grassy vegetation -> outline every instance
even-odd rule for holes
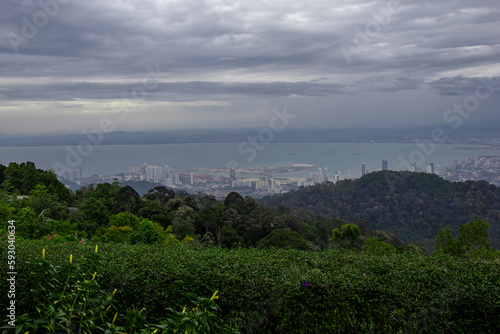
[[[37,240],[16,242],[18,273],[16,292],[17,309],[32,318],[39,316],[33,299],[46,300],[42,293],[49,283],[39,263],[44,248],[47,263],[65,268],[72,253],[72,265],[82,266],[91,274],[79,280],[90,280],[95,270],[103,305],[115,289],[110,315],[118,314],[113,325],[120,326],[128,323],[139,313],[143,324],[156,324],[162,319],[182,315],[182,309],[198,296],[211,296],[215,291],[219,291],[217,303],[221,310],[218,314],[226,324],[239,329],[243,333],[466,333],[494,333],[500,331],[500,261],[438,255],[427,257],[417,253],[396,253],[380,256],[331,250],[317,252],[277,249],[227,249],[217,248],[195,249],[183,246],[170,248],[160,245],[99,244],[99,262],[88,264],[88,254],[95,252],[95,244],[75,243],[66,245]],[[0,284],[1,291],[8,291],[7,282],[3,279]],[[0,303],[5,306],[8,298],[2,292]],[[2,247],[2,258],[7,258],[6,247]],[[8,271],[3,260],[1,270]],[[44,305],[58,308],[62,305]]]

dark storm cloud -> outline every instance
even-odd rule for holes
[[[363,116],[363,110],[349,109],[360,95],[378,93],[384,117],[401,116],[402,105],[385,106],[388,94],[405,94],[398,98],[391,96],[391,100],[404,101],[409,93],[414,92],[415,97],[427,94],[429,104],[434,101],[438,110],[446,97],[470,93],[479,78],[500,76],[499,56],[500,52],[500,6],[497,0],[422,1],[398,0],[378,1],[340,0],[289,1],[169,0],[80,1],[72,0],[7,0],[0,3],[0,116],[8,121],[13,112],[35,112],[42,106],[32,101],[79,102],[62,108],[70,112],[87,109],[89,101],[101,101],[102,105],[92,104],[93,112],[105,111],[105,100],[117,99],[122,92],[130,92],[147,75],[146,66],[161,65],[163,81],[154,90],[148,91],[147,101],[197,101],[203,99],[225,101],[230,105],[246,106],[232,111],[250,116],[259,114],[256,100],[307,97],[307,112],[316,116],[307,120],[311,125],[332,114],[330,106],[341,96],[346,121],[358,122]],[[377,113],[377,97],[370,97],[371,114]],[[57,108],[43,112],[58,117]],[[415,113],[407,118],[419,118]],[[35,25],[36,33],[28,28]]]
[[[491,90],[495,90],[500,93],[500,77],[469,78],[461,76],[449,78],[443,78],[429,83],[428,85],[434,89],[436,89],[442,95],[465,95],[470,94],[475,91],[476,87],[481,86],[488,86]]]
[[[220,83],[199,81],[195,82],[165,83],[159,84],[152,94],[148,94],[152,100],[163,100],[167,97],[174,100],[176,96],[185,95],[195,95],[199,98],[203,97],[215,99],[219,96],[229,95],[252,96],[265,96],[270,98],[283,97],[295,95],[300,96],[326,96],[343,93],[346,87],[340,84],[322,84],[307,82],[239,83]],[[140,87],[142,83],[132,84],[111,84],[82,82],[78,83],[49,84],[45,85],[25,85],[0,88],[0,100],[4,100],[63,101],[70,101],[84,99],[118,99],[121,95],[116,92],[127,92],[136,87]]]

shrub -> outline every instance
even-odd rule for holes
[[[368,238],[365,240],[365,244],[363,250],[366,254],[373,255],[381,255],[394,254],[396,253],[396,249],[395,247],[377,239],[378,238]]]

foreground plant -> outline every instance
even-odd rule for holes
[[[107,333],[118,333],[121,329],[114,325],[116,317],[111,321],[107,321],[114,316],[109,314],[116,289],[111,294],[101,289],[96,278],[98,278],[98,271],[102,268],[104,261],[97,253],[97,246],[95,252],[87,255],[81,263],[74,263],[71,254],[68,263],[61,266],[55,266],[45,259],[45,248],[42,252],[42,258],[37,261],[37,271],[29,273],[35,288],[30,290],[35,304],[36,314],[23,314],[17,321],[15,333],[23,333],[28,330],[32,333],[94,333],[99,329]]]
[[[168,310],[172,312],[172,316],[158,325],[153,326],[163,331],[159,333],[205,334],[206,333],[238,333],[238,331],[230,326],[223,323],[222,319],[217,316],[217,312],[221,311],[220,307],[214,301],[219,298],[217,290],[210,299],[203,297],[197,297],[191,301],[193,307],[189,310],[188,308],[184,307],[182,311],[177,311],[170,308]]]
[[[35,304],[34,311],[25,314],[18,318],[16,322],[15,333],[67,333],[90,334],[101,332],[107,334],[126,333],[130,334],[139,333],[180,333],[184,334],[205,333],[237,333],[236,329],[224,324],[217,314],[220,310],[214,301],[219,298],[217,290],[211,298],[197,297],[192,302],[194,306],[189,312],[185,306],[181,312],[170,309],[172,316],[156,325],[150,325],[147,320],[144,308],[139,311],[129,309],[124,315],[114,311],[113,298],[117,290],[109,293],[102,289],[98,283],[99,272],[103,270],[105,263],[102,257],[98,253],[97,245],[95,251],[88,255],[80,262],[74,261],[72,253],[69,257],[69,262],[61,266],[54,265],[46,259],[45,249],[42,250],[42,256],[36,263],[36,269],[29,274],[34,286],[30,291]],[[5,326],[1,329],[12,329],[12,326]]]

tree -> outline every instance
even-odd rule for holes
[[[435,239],[436,248],[436,252],[445,254],[454,255],[459,255],[459,248],[457,243],[452,234],[451,227],[446,226],[439,232]]]
[[[210,247],[214,245],[215,243],[215,239],[212,233],[208,231],[208,232],[205,233],[201,239],[200,242],[203,247]]]
[[[9,203],[0,203],[0,228],[2,228],[7,229],[7,225],[9,220],[13,220],[15,217],[16,208]]]
[[[29,195],[31,191],[37,187],[37,185],[44,185],[48,190],[47,194],[53,195],[55,199],[69,204],[72,200],[71,192],[58,180],[56,174],[52,171],[46,171],[37,169],[34,163],[29,162],[18,164],[14,162],[11,162],[5,171],[5,179],[9,181],[11,186],[22,195]]]
[[[172,226],[168,226],[166,230],[164,232],[164,244],[168,247],[177,247],[181,245],[181,243],[175,236],[172,232]]]
[[[226,247],[231,248],[234,244],[239,244],[243,245],[244,244],[244,240],[239,236],[237,232],[233,227],[228,224],[224,224],[220,232],[221,236],[221,244]]]
[[[488,232],[489,226],[488,222],[480,220],[475,216],[473,221],[467,223],[459,227],[458,238],[458,244],[460,248],[461,253],[466,254],[472,254],[476,251],[481,250],[487,250],[492,249],[488,241]]]
[[[266,247],[290,248],[302,250],[308,250],[307,242],[301,238],[298,232],[290,230],[284,229],[275,229],[268,235],[260,240],[257,244]]]
[[[93,221],[99,226],[103,226],[107,225],[108,221],[109,213],[107,206],[103,202],[98,199],[91,197],[82,204],[81,210],[89,220]]]
[[[145,196],[148,200],[152,200],[153,201],[157,200],[162,204],[160,205],[165,205],[168,201],[175,197],[175,192],[171,189],[169,189],[164,186],[158,186],[148,191],[148,192]]]
[[[352,224],[346,224],[341,227],[341,231],[337,228],[333,229],[332,234],[333,234],[330,240],[340,245],[341,247],[351,249],[357,246],[357,241],[360,234],[358,225]]]
[[[383,255],[392,254],[396,253],[396,249],[395,247],[384,242],[376,238],[368,238],[365,240],[365,244],[363,250],[366,253],[372,255]]]
[[[47,194],[48,190],[46,186],[42,184],[38,184],[31,190],[30,195],[31,197],[36,198],[43,198],[47,197]]]
[[[69,208],[66,206],[58,202],[52,201],[48,206],[47,210],[46,217],[50,218],[54,220],[67,220],[69,213]]]
[[[205,233],[212,232],[212,236],[213,234],[217,235],[219,229],[222,221],[222,217],[224,213],[223,209],[224,209],[221,203],[217,203],[205,207],[195,215],[195,221],[197,232],[204,235]]]
[[[177,197],[170,199],[165,205],[167,209],[169,212],[173,212],[175,211],[182,206],[183,206],[183,202],[181,198]]]
[[[98,227],[97,223],[93,221],[87,219],[86,215],[80,210],[72,212],[68,216],[68,222],[75,223],[77,232],[83,237],[87,238],[93,235]]]
[[[6,175],[5,176],[7,167],[1,164],[0,165],[0,185],[5,181]]]
[[[224,201],[224,206],[227,207],[231,207],[232,205],[236,208],[241,209],[239,210],[244,209],[244,208],[246,204],[245,200],[239,193],[235,192],[230,192],[226,197]]]
[[[109,221],[109,225],[112,226],[121,227],[128,226],[135,230],[139,228],[141,222],[144,218],[140,218],[132,214],[126,212],[123,212],[110,216]]]
[[[133,188],[129,186],[125,186],[120,189],[116,194],[113,201],[114,205],[112,211],[114,213],[127,212],[137,214],[138,210],[142,207],[141,199],[139,195]]]
[[[38,224],[37,215],[35,211],[32,208],[28,207],[26,208],[22,208],[18,213],[15,218],[16,224],[16,234],[23,237],[27,238],[31,238],[36,237],[36,232],[39,228]]]
[[[177,239],[182,240],[187,236],[190,235],[194,235],[195,231],[194,225],[191,223],[185,220],[180,217],[175,217],[177,218],[174,218],[172,227],[173,232],[177,238]]]
[[[461,256],[475,256],[480,254],[488,256],[488,252],[493,251],[488,241],[488,232],[489,226],[488,222],[480,220],[475,216],[473,221],[464,224],[459,227],[458,236],[456,239],[452,236],[451,228],[448,226],[442,229],[435,238],[436,246],[436,252],[452,255]]]
[[[106,242],[123,243],[127,241],[130,236],[133,232],[133,229],[129,226],[111,226],[105,230],[105,233],[100,237],[99,238],[100,241]]]
[[[115,182],[111,184],[109,183],[104,183],[98,184],[95,188],[91,193],[90,196],[101,201],[102,203],[106,205],[108,211],[112,210],[114,205],[114,201],[116,194],[120,191],[121,187],[119,182]]]
[[[131,233],[127,241],[133,244],[154,244],[165,241],[165,236],[163,233],[163,229],[157,224],[153,222],[146,219],[142,219],[138,224],[138,228]]]
[[[138,210],[138,216],[149,219],[158,223],[165,228],[171,225],[172,219],[172,214],[169,213],[168,209],[161,205],[159,201],[147,200],[143,207]]]

